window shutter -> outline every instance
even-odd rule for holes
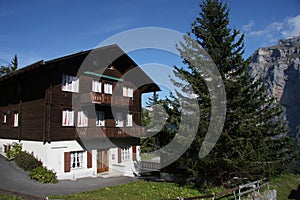
[[[64,152],[64,172],[70,172],[70,152]]]
[[[138,160],[136,158],[136,146],[134,146],[136,145],[132,146],[132,155],[133,161],[134,161]]]
[[[92,168],[92,150],[89,150],[87,153],[87,168]]]
[[[122,150],[119,146],[118,151],[118,163],[121,163],[122,161],[122,156],[121,158],[122,154]]]

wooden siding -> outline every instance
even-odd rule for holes
[[[108,50],[108,52],[102,50],[98,60],[104,63],[99,64],[98,68],[102,68],[110,65],[112,69],[106,69],[104,73],[106,77],[101,78],[86,76],[80,76],[79,83],[79,93],[75,93],[62,91],[62,74],[75,76],[80,68],[83,61],[90,51],[88,51],[45,62],[42,61],[36,64],[20,70],[0,79],[0,90],[2,93],[0,97],[0,138],[40,141],[47,142],[79,139],[80,134],[84,134],[89,137],[103,137],[103,136],[120,138],[131,137],[125,134],[115,127],[115,123],[111,108],[112,104],[119,112],[133,114],[133,122],[139,126],[141,123],[141,97],[142,91],[134,88],[134,83],[122,76],[136,65],[127,55],[123,55],[116,60],[107,62],[106,58],[114,52],[109,50],[110,48],[117,52],[121,51],[115,46],[103,48]],[[74,126],[77,122],[77,114],[78,110],[88,110],[89,125],[87,131],[83,131],[79,128],[77,133],[76,126],[66,127],[62,125],[62,111],[67,110],[74,110]],[[92,93],[92,80],[99,80],[103,82],[111,82],[113,85],[113,90],[120,96],[111,98],[112,95]],[[99,127],[95,127],[96,121],[95,110],[104,111],[106,121],[104,131],[99,132]],[[132,98],[122,96],[123,86],[133,87],[135,91]],[[19,123],[18,127],[13,127],[13,115],[15,111],[19,114]],[[127,128],[127,131],[134,134],[139,134],[143,133],[143,129],[134,127],[135,128]],[[82,94],[87,94],[86,100],[86,104],[82,103]],[[140,69],[141,81],[147,77]],[[6,123],[3,123],[3,117],[6,113]],[[117,80],[122,78],[121,84],[117,84]],[[87,69],[94,70],[95,67],[91,67]]]
[[[7,122],[5,123],[2,122],[0,125],[1,129],[0,134],[0,138],[24,140],[30,140],[43,141],[43,133],[45,120],[44,119],[44,103],[43,99],[41,100],[36,100],[28,102],[21,102],[18,104],[2,107],[0,112],[2,117],[5,113],[7,117]],[[19,114],[18,127],[13,127],[13,118],[16,111]]]

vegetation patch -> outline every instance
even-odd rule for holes
[[[206,195],[223,191],[227,189],[220,187],[213,187],[204,189],[187,186],[181,186],[175,183],[157,182],[138,181],[116,186],[108,187],[100,189],[84,192],[82,193],[63,196],[53,196],[49,199],[66,199],[64,200],[73,199],[85,199],[96,200],[100,199],[107,200],[120,200],[118,199],[127,200],[138,200],[142,199],[145,200],[149,199],[154,200],[169,199],[173,199],[179,197],[192,197]],[[299,184],[298,177],[294,175],[289,174],[287,175],[283,175],[271,180],[269,188],[272,190],[277,190],[277,199],[288,199],[293,190],[297,190]],[[234,198],[230,195],[226,197],[222,197],[223,200]],[[262,192],[267,189],[268,188],[263,188]]]
[[[8,149],[7,155],[7,159],[10,160],[14,160],[17,165],[22,168],[29,173],[30,178],[34,180],[38,181],[42,183],[58,183],[57,179],[56,174],[54,171],[50,170],[43,166],[42,162],[39,160],[32,154],[22,151],[22,144],[15,143],[14,142],[9,150]]]
[[[15,157],[15,161],[17,165],[24,169],[26,171],[31,171],[38,167],[42,166],[42,162],[38,160],[38,159],[33,156],[33,154],[30,154],[26,152],[22,151]]]
[[[56,173],[51,170],[49,170],[46,168],[42,166],[40,166],[32,170],[29,174],[30,178],[34,180],[38,181],[42,183],[57,183]]]
[[[7,160],[14,160],[17,155],[21,153],[22,149],[22,144],[20,144],[13,142],[15,143],[12,143],[11,147],[7,152],[6,157],[7,155]]]

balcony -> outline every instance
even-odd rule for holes
[[[107,127],[103,126],[105,127],[78,127],[77,130],[78,136],[81,138],[97,138],[102,137],[115,138],[119,138],[134,137],[132,136],[139,137],[145,135],[145,129],[142,127]]]
[[[91,92],[89,93],[85,93],[80,95],[80,99],[81,103],[93,103],[110,105],[129,106],[133,106],[133,102],[132,98],[121,96],[113,96],[109,94],[99,93]]]

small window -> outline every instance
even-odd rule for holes
[[[62,126],[74,126],[74,111],[66,110],[64,110],[62,114]]]
[[[111,154],[113,155],[111,156],[112,160],[115,160],[115,154]]]
[[[80,111],[78,112],[77,123],[78,127],[84,127],[88,126],[88,119],[84,111]]]
[[[122,161],[126,161],[130,160],[130,150],[127,146],[126,148],[122,148]]]
[[[7,115],[5,114],[3,114],[3,123],[6,124],[7,122]]]
[[[72,169],[81,168],[83,167],[83,151],[79,151],[77,152],[71,152],[70,154],[71,158],[70,163],[71,166],[70,166]]]
[[[104,85],[104,93],[107,94],[112,94],[112,88],[113,84],[108,82],[107,81]]]
[[[101,93],[101,82],[99,81],[93,80],[92,83],[92,91],[94,92]]]
[[[126,126],[132,126],[133,122],[132,124],[132,114],[127,114]]]
[[[105,116],[104,112],[100,111],[96,111],[96,118],[97,116],[96,121],[96,126],[105,126]]]
[[[18,127],[19,123],[19,116],[18,112],[14,112],[13,117],[13,127]]]
[[[116,127],[123,127],[123,117],[122,113],[116,113],[116,117],[115,121],[116,123]]]
[[[79,81],[77,77],[73,76],[68,76],[70,75],[63,74],[62,77],[62,91],[77,92],[79,91]]]
[[[123,96],[128,97],[133,97],[133,88],[127,87],[124,86],[123,89]]]

